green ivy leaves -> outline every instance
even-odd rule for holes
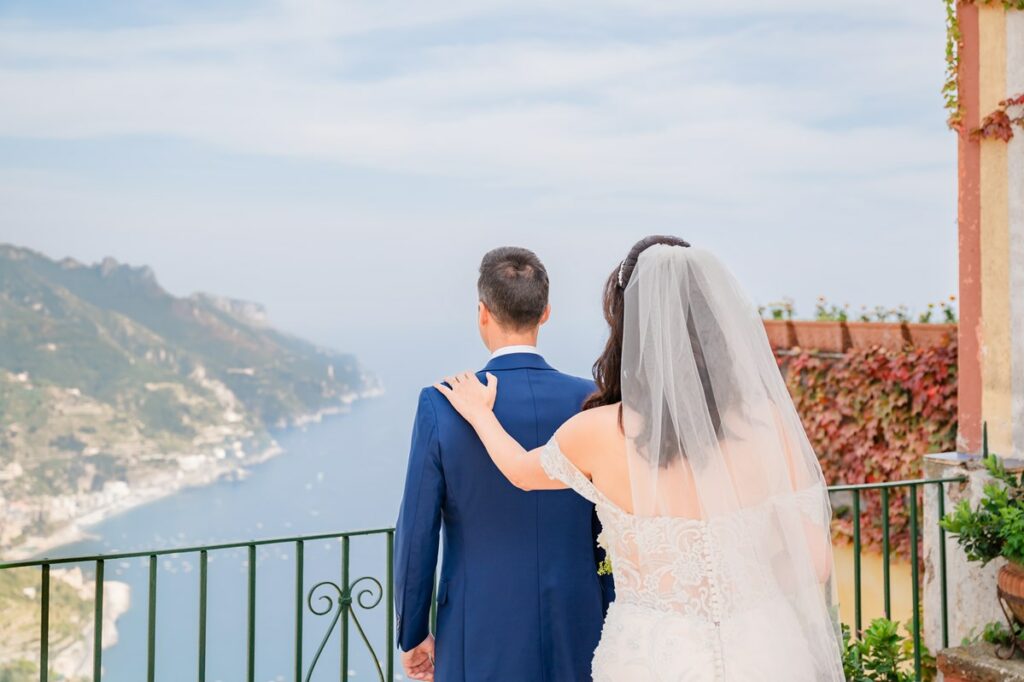
[[[985,485],[982,499],[976,509],[972,509],[968,501],[961,501],[954,510],[941,521],[942,527],[955,537],[969,559],[987,564],[994,559],[1001,556],[1018,563],[1024,563],[1024,473],[1018,476],[1008,472],[1000,458],[991,455],[985,459],[986,469],[995,481]]]
[[[945,107],[948,113],[948,123],[951,128],[958,129],[962,121],[963,114],[959,96],[959,57],[962,46],[962,39],[956,9],[958,0],[943,0],[946,14],[945,77],[942,93]]]

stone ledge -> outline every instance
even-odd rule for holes
[[[1010,661],[999,660],[995,654],[995,647],[987,643],[977,643],[969,646],[946,649],[939,652],[937,658],[938,669],[943,673],[945,682],[1024,682],[1024,658],[1019,653]]]
[[[968,471],[984,471],[984,461],[980,455],[957,452],[944,452],[925,455],[925,462],[946,466],[959,466]],[[1003,464],[1009,472],[1013,473],[1024,471],[1024,459],[1002,457]]]

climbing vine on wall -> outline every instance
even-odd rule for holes
[[[954,129],[959,129],[962,122],[962,107],[959,96],[959,75],[960,55],[962,48],[962,39],[957,14],[957,0],[943,0],[946,12],[945,80],[942,90],[945,106],[948,113],[947,124]]]
[[[1024,10],[1024,0],[943,0],[946,14],[946,32],[945,59],[946,67],[944,84],[942,90],[945,107],[948,113],[948,125],[955,130],[961,130],[963,118],[963,112],[959,94],[959,79],[960,57],[963,45],[957,13],[958,6],[973,4],[989,5],[999,2],[1005,10]],[[987,129],[984,122],[981,127],[970,132],[974,135],[998,137],[996,134],[990,135],[980,131]],[[999,131],[1008,131],[1012,138],[1012,127],[1004,127],[998,125]],[[996,111],[989,116],[997,115]]]
[[[954,450],[957,425],[957,350],[955,344],[897,352],[875,349],[852,351],[835,360],[805,352],[782,362],[787,383],[810,440],[819,457],[828,484],[881,482],[920,477],[923,454]],[[867,547],[881,547],[881,494],[867,491],[862,498],[862,540]],[[905,556],[908,550],[906,491],[899,491],[890,499],[892,547]],[[852,521],[849,510],[838,509],[834,531],[839,539],[851,537]]]
[[[979,127],[971,131],[971,136],[975,138],[998,139],[1008,143],[1014,134],[1013,128],[1015,125],[1024,129],[1024,93],[1018,95],[999,102],[996,110],[986,116],[981,122]]]

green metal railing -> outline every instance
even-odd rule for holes
[[[246,650],[245,681],[256,682],[257,548],[272,545],[292,545],[295,551],[294,634],[294,682],[309,682],[325,648],[335,630],[339,630],[342,679],[349,679],[349,639],[352,625],[365,645],[381,682],[394,680],[394,633],[392,579],[394,544],[394,528],[367,530],[155,550],[0,563],[0,570],[37,567],[41,569],[39,682],[49,681],[51,570],[53,566],[72,564],[93,564],[95,571],[95,591],[93,649],[93,682],[102,682],[103,586],[106,564],[111,561],[137,558],[148,559],[147,630],[146,643],[146,682],[155,682],[158,667],[157,654],[158,557],[187,554],[199,555],[198,662],[196,680],[205,682],[207,671],[208,564],[210,553],[244,548],[247,552],[247,578],[245,636]],[[337,539],[341,542],[341,576],[339,582],[328,580],[318,582],[306,592],[304,560],[306,542]],[[351,537],[381,536],[385,539],[386,575],[384,584],[374,576],[364,576],[353,580],[350,575]],[[305,609],[318,616],[334,614],[308,666],[303,659],[303,618]],[[385,610],[385,643],[382,656],[375,651],[357,613],[357,609],[370,610],[383,603]]]
[[[248,553],[245,633],[247,682],[255,682],[257,603],[257,547],[272,545],[293,545],[295,552],[294,597],[294,682],[309,682],[325,648],[337,629],[341,655],[340,679],[349,679],[350,629],[353,625],[372,659],[380,682],[393,681],[395,642],[392,585],[394,528],[378,529],[168,549],[0,563],[0,570],[33,567],[41,569],[39,682],[49,682],[50,568],[57,565],[93,563],[96,581],[94,613],[93,682],[102,682],[103,588],[105,565],[109,561],[138,558],[148,559],[147,632],[146,643],[146,682],[154,682],[158,666],[157,656],[158,556],[193,554],[199,556],[198,599],[198,665],[196,680],[206,682],[207,662],[208,565],[210,553],[241,548]],[[913,614],[910,628],[914,646],[914,669],[920,680],[923,652],[920,616],[920,577],[918,546],[921,530],[919,507],[921,493],[927,485],[938,487],[938,519],[944,515],[945,485],[965,480],[961,478],[934,478],[871,484],[830,486],[829,491],[851,495],[854,560],[854,632],[859,636],[863,629],[862,558],[862,496],[879,492],[882,510],[883,610],[887,618],[892,617],[890,505],[894,491],[907,495],[909,515],[909,536]],[[319,581],[306,591],[304,551],[307,542],[337,538],[341,544],[340,581]],[[353,580],[350,574],[351,538],[360,536],[384,536],[386,557],[385,582],[368,575]],[[334,615],[308,665],[303,659],[303,617],[306,609],[318,616]],[[356,611],[373,609],[383,603],[385,614],[384,650],[381,656],[375,651]],[[945,534],[940,526],[938,571],[942,647],[948,646]]]
[[[965,482],[961,477],[947,478],[917,479],[881,483],[829,486],[831,493],[849,493],[852,497],[851,506],[854,572],[854,616],[853,631],[858,638],[863,631],[862,536],[862,498],[866,493],[878,491],[881,498],[881,513],[883,577],[883,611],[886,618],[892,619],[892,595],[891,572],[892,547],[891,528],[891,505],[892,491],[899,490],[906,495],[909,518],[908,532],[909,536],[912,611],[910,629],[913,642],[913,663],[916,680],[922,679],[922,665],[924,650],[922,643],[920,590],[921,584],[919,548],[921,530],[919,505],[925,487],[931,485],[937,488],[937,518],[941,519],[945,514],[945,484]],[[949,644],[946,551],[945,529],[938,525],[938,546],[939,558],[937,572],[940,594],[941,647],[946,648]]]

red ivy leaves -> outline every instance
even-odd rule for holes
[[[850,352],[836,361],[805,352],[782,363],[788,386],[812,445],[818,455],[828,483],[871,483],[919,477],[921,458],[925,453],[954,450],[957,422],[957,384],[956,345],[951,345],[896,352],[875,349]],[[881,495],[877,492],[862,493],[862,540],[866,546],[881,546]],[[890,518],[892,546],[904,556],[908,550],[906,490],[896,489],[890,497]],[[840,509],[834,530],[840,539],[852,535],[852,519]]]
[[[971,131],[971,137],[975,139],[998,139],[1008,143],[1014,135],[1012,127],[1013,121],[1005,110],[998,109],[985,117],[979,127]]]
[[[1005,108],[1013,106],[1019,106],[1024,105],[1024,92],[1016,96],[1006,99],[999,103],[999,107],[1000,106]]]
[[[972,139],[998,139],[1008,143],[1014,136],[1013,125],[1024,127],[1024,112],[1014,117],[1008,110],[1013,107],[1024,106],[1024,93],[1018,95],[999,102],[996,110],[989,114],[981,121],[981,125],[970,132]]]

